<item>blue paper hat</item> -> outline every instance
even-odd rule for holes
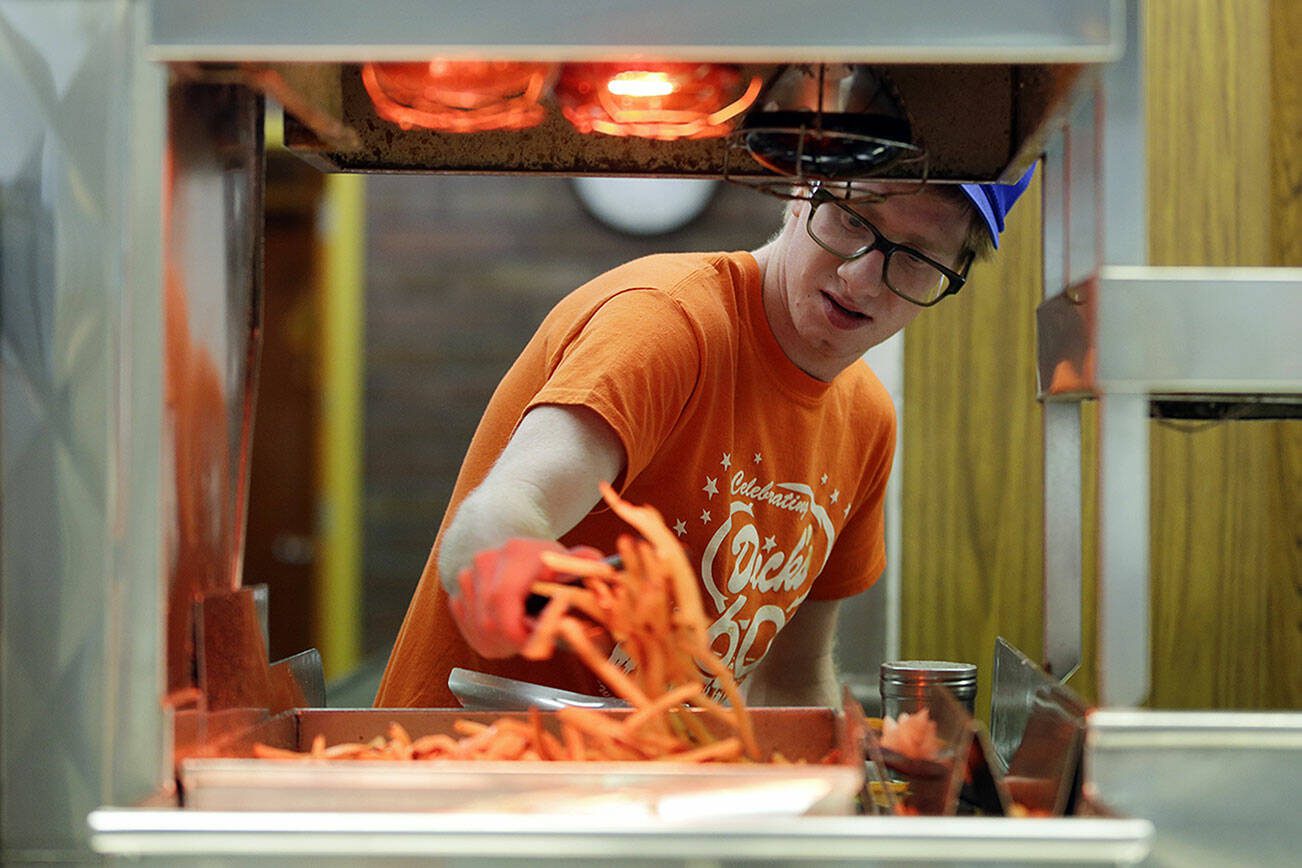
[[[992,237],[994,246],[998,247],[1000,234],[1005,227],[1005,216],[1030,183],[1035,168],[1034,163],[1019,180],[1013,184],[964,184],[960,185],[983,219]]]

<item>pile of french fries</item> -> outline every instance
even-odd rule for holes
[[[437,734],[412,738],[402,726],[392,723],[387,738],[328,746],[320,735],[306,753],[256,744],[255,755],[266,758],[399,760],[673,761],[677,762],[784,761],[780,755],[762,756],[745,702],[733,674],[709,647],[708,625],[695,572],[673,533],[653,507],[629,504],[603,483],[602,495],[611,508],[641,536],[625,535],[617,543],[622,565],[559,553],[544,553],[544,562],[558,574],[579,577],[579,583],[539,582],[531,590],[549,599],[522,654],[531,659],[548,659],[560,646],[577,655],[615,695],[627,701],[633,710],[620,716],[574,707],[554,712],[560,733],[549,732],[537,708],[524,717],[502,717],[488,724],[462,719],[455,722],[455,735]],[[629,666],[615,665],[593,636],[603,632],[620,647]]]

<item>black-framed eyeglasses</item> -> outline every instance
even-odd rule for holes
[[[956,271],[914,248],[894,242],[887,238],[867,219],[821,186],[812,193],[806,225],[807,234],[821,247],[841,259],[848,261],[860,258],[875,250],[881,250],[883,258],[883,281],[892,292],[910,302],[925,307],[932,306],[947,296],[957,293],[965,283],[971,257]]]

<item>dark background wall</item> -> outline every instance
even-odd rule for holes
[[[566,293],[602,271],[634,257],[661,251],[754,249],[777,228],[783,203],[753,191],[721,183],[706,212],[682,230],[654,238],[627,236],[606,227],[586,212],[568,180],[557,177],[374,176],[367,180],[367,265],[365,363],[365,522],[363,651],[367,656],[387,655],[445,510],[462,457],[491,392],[550,307]]]

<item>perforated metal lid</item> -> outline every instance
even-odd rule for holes
[[[975,693],[977,686],[977,668],[975,664],[958,662],[933,660],[911,660],[884,662],[880,668],[880,682],[883,695],[896,695],[903,692],[912,692],[930,684],[944,685],[960,697]]]

